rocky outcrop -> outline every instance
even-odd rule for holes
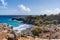
[[[12,20],[22,21],[26,21],[22,18],[12,18]]]
[[[14,32],[12,31],[11,33],[7,34],[7,40],[18,40]]]

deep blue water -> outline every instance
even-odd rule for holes
[[[22,18],[26,16],[24,15],[0,15],[0,23],[3,24],[3,23],[11,25],[14,27],[16,27],[22,24],[24,24],[24,23],[16,21],[10,20],[13,18],[18,17],[16,18],[21,17],[22,17]]]

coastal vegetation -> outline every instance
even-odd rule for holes
[[[14,20],[23,21],[24,23],[36,25],[45,24],[59,24],[60,23],[60,19],[59,16],[60,18],[60,13],[56,15],[51,14],[53,15],[45,15],[47,14],[41,15],[26,15],[24,18],[20,17],[16,18],[12,18],[12,20]]]
[[[23,37],[24,38],[28,38],[28,36],[34,38],[37,36],[38,37],[44,39],[51,39],[55,38],[53,39],[58,38],[56,39],[60,38],[60,33],[59,35],[60,31],[60,24],[59,26],[60,22],[60,20],[59,22],[60,18],[59,20],[60,14],[54,15],[49,15],[43,14],[45,15],[30,15],[26,16],[23,18],[19,17],[21,18],[18,17],[14,18],[12,18],[12,20],[23,21],[24,23],[33,25],[35,26],[30,27],[25,30],[23,30],[20,32],[19,33],[20,30],[16,29],[18,30],[14,30],[13,28],[14,27],[6,24],[0,24],[1,28],[0,28],[2,31],[0,31],[1,32],[2,32],[3,30],[4,34],[6,33],[5,37],[4,38],[6,37],[7,40],[10,40],[8,39],[13,40],[17,40]],[[26,25],[25,27],[27,27]],[[3,33],[2,33],[2,34],[3,34]]]
[[[35,36],[39,36],[39,33],[40,35],[43,31],[44,30],[40,27],[38,26],[35,26],[35,27],[31,29],[32,34]]]
[[[60,14],[56,15],[49,15],[43,14],[45,15],[39,15],[41,16],[37,15],[33,16],[34,15],[27,16],[26,15],[25,20],[27,23],[39,25],[42,24],[56,24],[60,23],[59,19],[60,20],[59,18]]]

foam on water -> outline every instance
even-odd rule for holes
[[[20,25],[21,24],[25,24],[21,22],[23,21],[12,20],[12,18],[19,18],[19,17],[23,18],[25,16],[21,15],[0,15],[0,24],[4,24],[4,23],[14,26],[12,27],[16,27]]]
[[[12,29],[20,31],[25,30],[28,28],[33,27],[33,25],[24,24],[17,27],[15,27]]]
[[[20,30],[18,31],[24,30],[31,27],[33,26],[29,24],[25,24],[23,21],[11,20],[13,18],[20,18],[18,17],[24,18],[26,16],[22,15],[10,15],[4,16],[6,15],[1,15],[0,18],[0,24],[4,24],[11,25],[13,26],[14,30]]]

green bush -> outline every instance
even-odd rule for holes
[[[59,22],[56,20],[51,21],[52,24],[57,24]]]
[[[40,26],[38,25],[43,24],[43,21],[42,20],[35,20],[34,24],[35,22],[35,25],[37,25]]]
[[[31,31],[33,35],[38,35],[43,32],[43,29],[40,27],[37,26],[33,28],[32,29]]]

